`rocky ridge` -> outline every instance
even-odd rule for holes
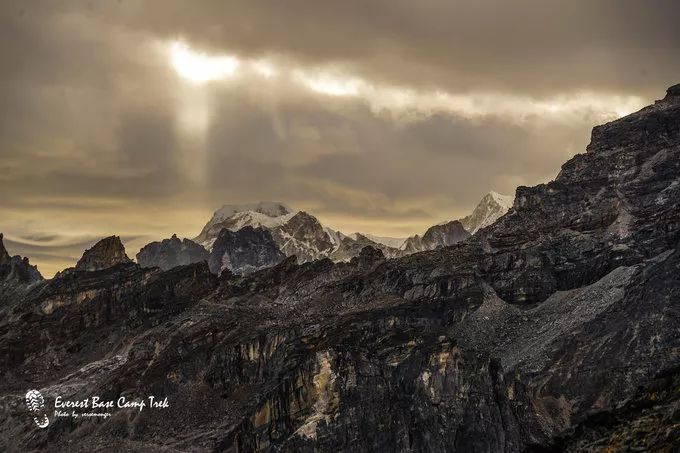
[[[555,181],[533,187],[518,187],[513,208],[496,222],[455,245],[388,260],[377,249],[365,248],[350,262],[334,263],[328,258],[300,264],[288,257],[275,266],[245,276],[225,273],[218,279],[201,263],[163,271],[125,263],[98,271],[76,271],[38,284],[0,322],[0,393],[2,417],[0,447],[5,450],[46,449],[80,451],[132,449],[146,451],[603,451],[673,451],[678,448],[677,383],[680,378],[680,272],[680,89],[672,87],[664,100],[594,130],[588,150],[565,163]],[[49,404],[57,394],[68,398],[167,395],[172,409],[165,411],[116,411],[106,420],[54,420],[46,430],[35,429],[22,403],[26,388],[39,388]]]

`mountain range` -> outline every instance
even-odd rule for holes
[[[666,97],[640,111],[594,128],[587,150],[564,163],[556,179],[531,187],[517,187],[513,205],[506,214],[484,227],[483,215],[458,223],[477,231],[452,245],[388,259],[380,248],[365,246],[349,260],[333,261],[330,250],[339,242],[322,233],[307,213],[260,213],[264,222],[201,233],[213,250],[246,227],[249,239],[269,245],[246,258],[257,270],[221,272],[218,277],[204,260],[164,270],[131,262],[117,236],[105,239],[87,251],[76,266],[47,281],[38,277],[26,259],[10,256],[0,244],[0,451],[230,451],[231,452],[459,451],[459,452],[677,452],[680,447],[680,84],[667,89]],[[103,400],[146,398],[149,395],[169,401],[165,410],[110,409],[109,417],[55,417],[49,412],[49,426],[38,428],[26,406],[27,389],[44,397],[44,405],[53,409],[57,398],[78,401],[97,396]],[[292,252],[316,253],[322,258],[300,263],[292,255],[261,269],[274,245],[284,255]],[[245,218],[258,208],[222,215],[213,225]],[[291,240],[291,252],[283,252],[279,241]],[[460,231],[457,223],[443,230]]]
[[[446,222],[429,228],[422,236],[416,235],[406,238],[391,238],[359,233],[348,235],[321,224],[317,218],[304,211],[294,212],[286,204],[278,202],[265,202],[241,205],[225,205],[216,211],[194,240],[173,238],[148,244],[137,255],[137,262],[144,267],[157,267],[166,270],[173,266],[198,262],[209,258],[211,263],[227,263],[223,266],[214,264],[210,268],[219,273],[224,266],[232,272],[240,272],[259,269],[260,265],[252,267],[252,256],[247,259],[235,250],[253,249],[264,250],[272,247],[267,243],[271,240],[276,251],[288,257],[295,256],[299,264],[325,258],[338,262],[347,261],[357,256],[364,247],[370,246],[379,250],[388,258],[392,258],[452,245],[494,222],[511,208],[513,197],[491,192],[484,196],[471,214],[460,220]],[[242,234],[229,235],[230,240],[217,249],[213,246],[224,230],[236,233],[245,228],[249,229]],[[273,265],[279,262],[274,253],[266,252],[267,257],[260,260],[261,265]],[[241,258],[247,261],[242,263]]]

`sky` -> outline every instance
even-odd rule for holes
[[[565,160],[585,150],[593,126],[626,115],[663,96],[666,88],[680,81],[680,3],[673,0],[515,0],[418,0],[379,0],[195,1],[174,0],[36,1],[4,0],[0,6],[0,225],[8,252],[29,257],[46,277],[73,264],[98,238],[120,234],[131,257],[146,243],[173,235],[193,238],[220,205],[272,200],[309,212],[325,224],[347,233],[360,232],[399,237],[422,232],[430,225],[466,215],[487,191],[513,194],[516,186],[541,184],[554,178]]]

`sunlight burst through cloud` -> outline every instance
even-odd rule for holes
[[[208,81],[219,80],[234,75],[239,65],[238,59],[231,56],[212,56],[191,50],[188,45],[182,42],[176,41],[171,44],[170,49],[170,56],[172,64],[179,75],[188,80],[194,83],[203,83]]]
[[[420,91],[409,88],[375,83],[331,68],[310,68],[268,59],[241,59],[231,56],[217,56],[194,50],[183,41],[175,41],[169,44],[170,62],[180,77],[198,86],[206,82],[238,77],[258,77],[270,82],[286,82],[318,95],[342,98],[355,98],[366,103],[375,114],[386,114],[403,119],[412,119],[440,113],[447,113],[469,118],[477,118],[489,116],[503,117],[513,122],[521,122],[533,116],[548,116],[567,118],[571,115],[587,114],[598,120],[608,120],[627,115],[640,108],[645,102],[640,97],[615,95],[583,91],[569,94],[560,94],[542,99],[496,92],[475,92],[459,94],[442,91]]]

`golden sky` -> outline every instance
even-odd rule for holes
[[[540,0],[454,2],[445,0],[289,1],[11,1],[0,6],[0,50],[4,67],[0,74],[0,226],[10,253],[28,256],[46,276],[73,264],[83,250],[99,238],[112,234],[121,235],[132,258],[143,244],[171,236],[194,237],[220,205],[275,200],[314,214],[321,222],[349,233],[358,231],[387,236],[418,234],[434,223],[463,216],[490,190],[512,194],[518,185],[533,185],[554,178],[564,160],[585,149],[592,127],[638,109],[675,82],[680,72],[680,8],[675,1],[596,0],[563,2]]]

